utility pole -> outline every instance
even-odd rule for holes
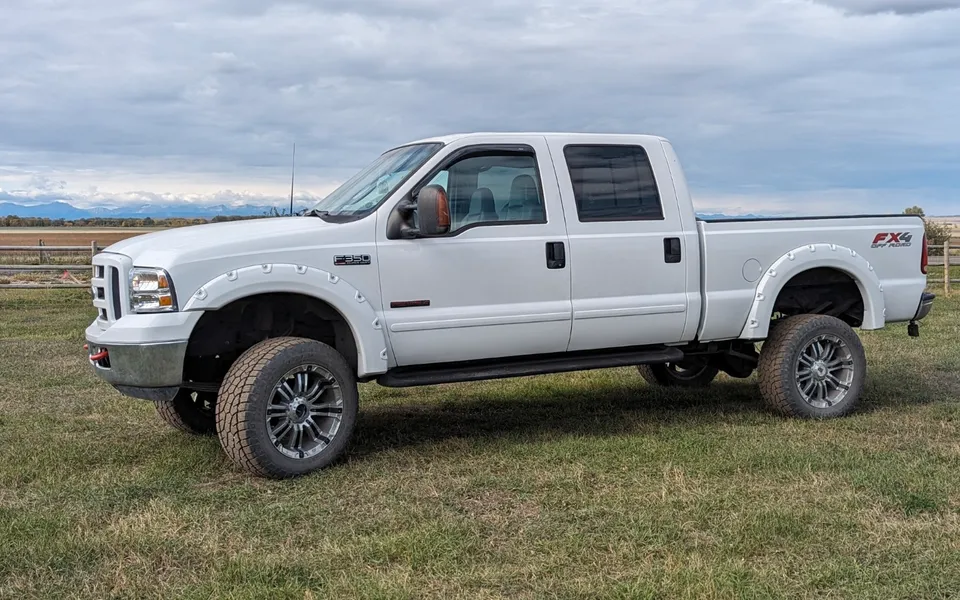
[[[290,201],[290,210],[289,215],[293,217],[294,211],[294,188],[295,168],[296,148],[296,144],[294,141],[293,148],[292,167],[291,178]]]

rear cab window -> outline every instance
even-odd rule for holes
[[[579,222],[658,220],[664,219],[661,199],[650,161],[643,147],[635,145],[566,145],[564,149],[565,160],[571,178]]]

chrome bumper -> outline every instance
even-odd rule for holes
[[[144,398],[143,394],[128,393],[127,389],[150,388],[178,388],[182,382],[182,371],[187,348],[187,341],[149,344],[127,345],[103,345],[88,339],[88,359],[96,375],[118,388],[122,393]]]
[[[913,320],[918,321],[923,319],[931,312],[936,295],[929,293],[923,293],[916,315]]]

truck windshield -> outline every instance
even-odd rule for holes
[[[390,150],[327,196],[304,215],[349,219],[362,217],[370,213],[412,173],[426,162],[443,145],[438,143],[429,143],[406,146]]]

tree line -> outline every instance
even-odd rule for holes
[[[22,217],[14,215],[0,217],[0,227],[48,227],[55,228],[62,227],[66,228],[75,227],[125,227],[129,228],[148,227],[181,227],[200,224],[263,218],[274,215],[236,216],[216,216],[211,219],[197,218],[159,218],[155,219],[150,217],[140,218],[106,218],[96,217],[67,220],[36,217]]]
[[[947,223],[932,221],[926,218],[924,210],[918,206],[913,206],[904,210],[904,214],[911,215],[915,215],[920,217],[924,220],[925,232],[929,249],[929,254],[934,255],[943,255],[943,246],[946,242],[950,241],[953,234],[953,227]]]

